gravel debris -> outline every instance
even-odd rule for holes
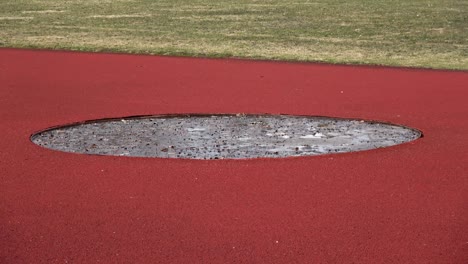
[[[274,158],[297,156],[308,156],[358,151],[392,146],[418,139],[422,134],[417,130],[391,124],[358,120],[308,116],[270,115],[252,115],[238,114],[236,115],[204,115],[152,116],[136,118],[122,118],[110,120],[99,120],[47,130],[33,135],[31,139],[35,144],[47,148],[66,152],[118,156],[175,158],[198,159],[235,159],[269,157]]]

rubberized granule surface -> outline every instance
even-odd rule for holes
[[[392,68],[205,59],[0,49],[0,263],[373,263],[468,264],[468,106],[468,72],[458,72]],[[144,115],[168,114],[219,113],[284,114],[310,116],[325,116],[382,121],[418,129],[424,134],[422,138],[392,147],[346,153],[288,158],[201,160],[82,155],[46,149],[31,142],[31,135],[43,129],[81,121]]]

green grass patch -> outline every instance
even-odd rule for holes
[[[361,64],[367,64],[468,70],[468,0],[347,0],[324,0],[320,1],[298,0],[216,0],[57,0],[0,0],[0,47],[17,47],[96,51],[213,57],[228,57]]]

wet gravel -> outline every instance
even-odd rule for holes
[[[277,115],[228,115],[186,116],[156,116],[91,122],[49,130],[33,135],[31,139],[34,143],[43,147],[67,152],[119,156],[206,159],[233,159],[267,157],[306,156],[348,152],[380,148],[399,144],[417,139],[421,136],[419,131],[395,125],[357,120],[339,119],[315,117]]]

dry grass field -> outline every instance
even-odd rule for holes
[[[310,1],[306,0],[234,0],[82,0],[71,1],[61,0],[0,0],[0,47],[11,47],[135,53],[211,57],[230,57],[356,64],[368,64],[448,69],[468,69],[468,1],[464,0],[351,0],[347,1],[337,0]]]

